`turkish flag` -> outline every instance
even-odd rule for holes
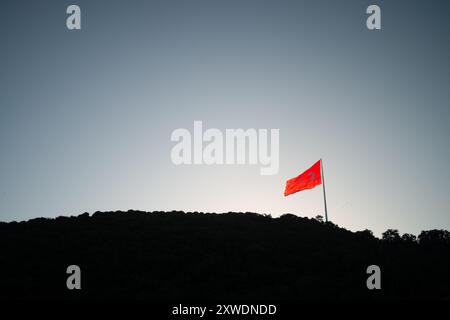
[[[321,171],[321,159],[312,166],[307,170],[298,176],[287,181],[285,189],[284,196],[287,196],[306,189],[311,189],[318,185],[322,184]]]

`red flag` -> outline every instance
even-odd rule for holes
[[[304,190],[313,188],[318,185],[322,184],[321,171],[321,159],[314,164],[314,165],[304,172],[298,176],[287,181],[286,184],[284,195],[285,196]]]

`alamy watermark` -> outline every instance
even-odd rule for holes
[[[380,290],[381,288],[381,270],[379,266],[377,265],[371,265],[367,267],[366,272],[366,273],[371,275],[367,278],[366,285],[369,290]]]
[[[176,142],[171,151],[171,160],[176,165],[189,165],[194,164],[199,165],[203,164],[210,165],[232,165],[236,164],[241,165],[247,164],[252,165],[260,165],[260,175],[273,175],[278,173],[279,167],[279,129],[226,129],[224,133],[220,130],[216,128],[211,128],[203,130],[203,121],[194,121],[193,133],[184,128],[179,128],[174,130],[171,135],[171,141]]]
[[[69,290],[75,290],[73,289],[80,290],[81,288],[81,270],[79,266],[77,265],[71,265],[67,267],[66,272],[69,276],[66,281],[66,285]]]

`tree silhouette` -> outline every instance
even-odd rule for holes
[[[395,229],[389,229],[382,233],[382,240],[384,241],[393,243],[398,242],[401,240],[399,233],[399,231]]]
[[[314,219],[319,222],[322,223],[324,222],[324,217],[321,215],[317,215]]]
[[[417,237],[415,235],[406,233],[402,235],[401,240],[406,243],[413,244],[415,244],[417,241]]]
[[[446,230],[430,230],[428,231],[422,231],[418,238],[420,244],[429,246],[436,245],[441,245],[445,246],[450,244],[450,232]]]

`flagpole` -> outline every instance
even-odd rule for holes
[[[321,163],[321,169],[322,181],[323,193],[324,201],[325,217],[325,221],[328,222],[327,206],[326,199],[325,183],[324,174],[323,165],[323,161],[321,157],[320,161]]]

